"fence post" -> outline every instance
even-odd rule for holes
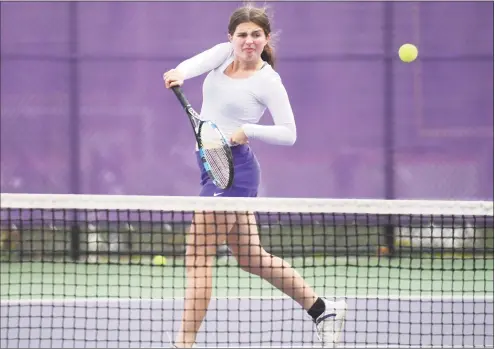
[[[68,20],[69,38],[69,94],[69,127],[70,167],[70,191],[74,194],[81,194],[80,167],[80,117],[79,94],[79,79],[78,34],[78,2],[68,2],[69,10]],[[75,261],[79,260],[80,254],[80,228],[78,225],[78,214],[75,209],[71,214],[71,237],[70,252],[71,258]]]
[[[394,4],[392,1],[384,2],[383,44],[384,42],[384,94],[383,98],[384,104],[384,177],[385,199],[395,199],[395,159],[394,155],[395,145],[395,133],[394,102],[395,98],[394,93],[394,78],[393,73],[394,45],[393,41],[394,23]],[[393,217],[389,216],[385,224],[384,238],[388,251],[388,255],[392,257],[395,253],[394,242],[395,238],[394,233]]]

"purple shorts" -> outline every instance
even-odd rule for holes
[[[231,148],[233,157],[234,167],[234,178],[232,186],[226,190],[222,190],[215,186],[204,169],[197,151],[197,161],[201,171],[201,187],[200,196],[212,196],[235,197],[256,197],[258,194],[258,189],[260,182],[260,168],[259,163],[251,149],[248,145],[239,145]]]

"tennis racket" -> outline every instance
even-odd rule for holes
[[[189,118],[196,138],[199,154],[201,158],[203,166],[213,183],[220,189],[226,189],[230,188],[233,182],[234,174],[233,156],[228,141],[216,125],[216,124],[210,121],[205,121],[200,119],[198,114],[192,107],[180,87],[175,86],[171,88],[180,102]]]

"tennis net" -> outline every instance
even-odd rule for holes
[[[225,214],[236,212],[239,226],[232,226],[231,234],[242,234],[248,223],[250,232],[258,230],[262,246],[269,253],[284,258],[315,290],[319,296],[347,300],[348,310],[340,347],[412,346],[421,347],[492,347],[493,341],[493,202],[462,201],[346,200],[286,198],[218,198],[92,195],[19,194],[1,194],[0,287],[0,347],[17,348],[47,348],[56,346],[67,348],[168,347],[180,327],[186,284],[186,237],[193,226],[199,232],[205,221],[192,221],[193,213],[209,212],[216,219],[209,229],[216,232],[225,230]],[[309,316],[297,303],[259,277],[248,272],[239,249],[230,239],[230,249],[220,241],[210,252],[213,256],[213,297],[195,343],[199,347],[320,347],[314,325]],[[244,220],[253,213],[256,222]]]

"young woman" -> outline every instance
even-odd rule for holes
[[[185,80],[207,73],[203,88],[203,104],[201,110],[201,118],[214,121],[230,140],[234,159],[235,173],[234,183],[229,190],[220,190],[211,181],[202,169],[202,186],[200,196],[257,197],[260,180],[260,166],[248,142],[254,139],[278,145],[292,145],[296,140],[296,128],[292,108],[285,88],[278,73],[274,69],[275,65],[274,52],[270,45],[271,25],[265,9],[246,6],[236,10],[231,16],[228,28],[228,42],[222,43],[179,64],[176,69],[169,70],[164,75],[166,88],[183,84]],[[226,240],[239,265],[243,270],[261,277],[292,298],[305,309],[315,322],[318,335],[324,347],[333,347],[341,334],[347,307],[346,301],[332,301],[320,298],[298,273],[285,261],[268,253],[262,248],[254,214],[250,213],[214,214],[197,212],[187,238],[186,263],[187,282],[183,318],[175,343],[176,347],[190,347],[194,345],[197,333],[206,314],[212,291],[212,267],[217,245]],[[275,121],[272,126],[256,125],[267,108]]]

